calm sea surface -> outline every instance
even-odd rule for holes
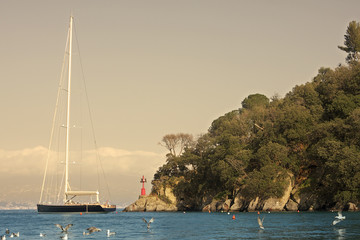
[[[360,239],[360,212],[344,212],[346,219],[335,226],[331,225],[336,213],[327,212],[273,213],[261,213],[260,217],[265,217],[264,222],[265,230],[259,230],[257,222],[257,213],[213,213],[190,212],[184,213],[156,213],[152,212],[136,213],[125,213],[121,212],[106,214],[39,214],[34,210],[5,210],[0,212],[0,235],[4,235],[6,227],[12,232],[20,232],[20,239],[61,239],[62,233],[54,224],[66,225],[70,223],[75,224],[69,229],[68,239],[188,239],[306,239]],[[84,237],[83,232],[92,225],[104,230]],[[147,221],[153,217],[155,219],[148,232],[146,225],[142,220],[143,216]],[[117,234],[108,238],[105,233],[108,228]],[[45,238],[39,237],[40,233],[47,233]],[[232,219],[235,214],[235,220]]]

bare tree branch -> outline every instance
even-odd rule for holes
[[[193,137],[191,134],[179,133],[177,134],[168,134],[163,137],[161,142],[159,144],[169,150],[170,154],[174,156],[175,157],[180,156],[183,152],[185,148],[193,146],[194,142]]]

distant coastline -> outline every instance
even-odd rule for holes
[[[0,207],[0,210],[36,210],[36,206],[30,207],[18,206],[20,207]]]

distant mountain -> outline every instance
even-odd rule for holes
[[[34,202],[0,202],[0,209],[3,210],[19,210],[32,209],[36,209],[36,203]]]

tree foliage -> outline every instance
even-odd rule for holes
[[[215,119],[207,132],[194,141],[190,134],[170,134],[163,137],[162,143],[169,151],[166,163],[155,173],[155,180],[176,182],[174,190],[179,199],[183,199],[190,208],[195,208],[203,203],[204,199],[211,197],[224,198],[239,191],[245,199],[277,197],[281,196],[286,186],[284,180],[291,174],[304,191],[308,191],[322,201],[325,206],[332,206],[336,203],[360,202],[360,64],[356,63],[360,46],[360,30],[358,22],[350,22],[345,38],[345,47],[338,47],[349,53],[348,61],[352,63],[347,66],[340,66],[335,69],[321,68],[312,81],[295,87],[283,98],[275,97],[271,100],[262,94],[253,94],[244,99],[241,107]]]
[[[242,101],[242,107],[246,109],[253,109],[254,107],[261,106],[266,106],[269,104],[269,100],[265,95],[259,94],[253,94],[251,95],[250,95]]]
[[[348,53],[347,59],[346,57],[347,62],[357,61],[359,60],[360,42],[360,24],[355,21],[351,21],[353,22],[350,22],[347,28],[346,34],[344,35],[345,39],[344,44],[346,46],[338,46],[338,48]]]

